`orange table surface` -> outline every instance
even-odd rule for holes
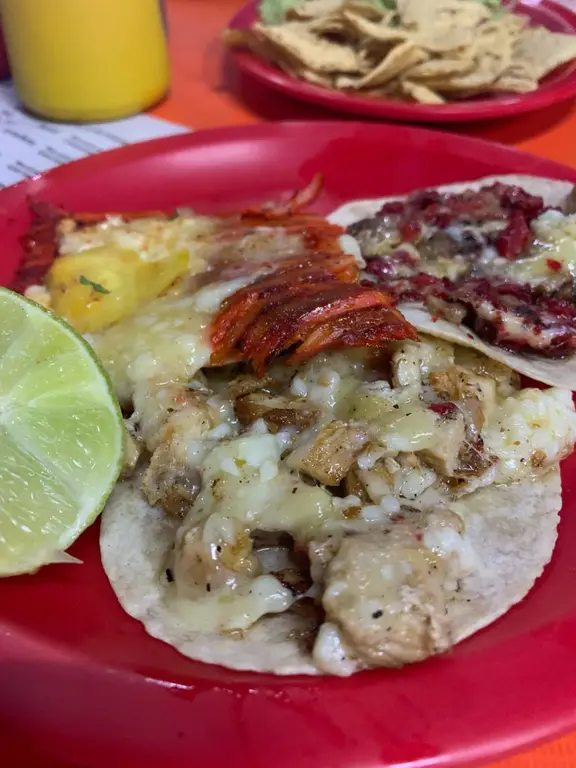
[[[242,6],[246,0],[167,0],[172,64],[172,90],[170,96],[153,111],[154,115],[198,129],[257,123],[268,120],[319,119],[358,119],[302,104],[258,85],[242,77],[225,58],[219,42],[219,32]],[[555,107],[533,115],[476,124],[462,124],[447,129],[504,143],[557,161],[576,166],[576,103]],[[486,768],[576,768],[576,733],[516,757],[495,763]],[[77,766],[67,766],[49,759],[24,754],[19,743],[13,752],[8,748],[0,762],[8,768],[81,768]],[[0,728],[0,742],[6,747],[5,737]]]
[[[225,58],[219,40],[220,31],[244,4],[246,0],[167,0],[173,73],[171,96],[153,111],[154,115],[201,129],[233,125],[257,123],[268,120],[319,119],[358,119],[300,103],[259,85],[241,76]],[[526,151],[576,166],[576,103],[555,107],[533,115],[478,124],[464,124],[453,128],[460,132],[512,145]],[[536,749],[526,754],[494,764],[488,768],[576,768],[576,734]]]

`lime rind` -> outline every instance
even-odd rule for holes
[[[98,516],[115,484],[122,465],[124,428],[120,409],[107,374],[89,344],[65,322],[42,307],[6,289],[0,288],[0,576],[30,572],[58,558],[57,553],[66,549]]]

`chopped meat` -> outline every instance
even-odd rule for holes
[[[378,256],[389,253],[392,248],[399,243],[398,217],[392,214],[364,219],[353,224],[348,228],[348,232],[356,239],[360,246],[364,257]]]
[[[442,416],[438,428],[440,439],[433,447],[421,451],[420,455],[427,464],[440,474],[447,477],[452,477],[458,466],[460,452],[465,440],[466,432],[466,426],[464,416],[460,410],[456,409]]]
[[[308,591],[312,584],[312,581],[309,574],[296,568],[286,568],[279,571],[273,571],[272,575],[276,577],[280,583],[292,592],[296,596],[302,595]]]
[[[283,428],[290,427],[302,430],[312,426],[318,418],[319,410],[293,398],[280,395],[273,395],[263,392],[255,392],[236,399],[235,406],[236,415],[241,424],[248,425],[259,419],[263,419],[271,432],[275,433]]]
[[[392,532],[361,534],[344,538],[338,551],[327,567],[323,600],[327,620],[338,627],[347,646],[355,656],[372,665],[395,667],[418,661],[445,650],[451,645],[443,588],[444,566],[442,560],[420,544],[421,535],[417,529],[409,524],[398,523]]]
[[[484,448],[484,443],[481,437],[478,436],[474,439],[466,440],[462,446],[458,460],[458,466],[454,473],[454,477],[461,481],[467,481],[474,477],[479,477],[489,470],[493,466],[497,460],[496,458],[487,454]]]
[[[252,550],[252,540],[239,521],[232,518],[227,519],[226,534],[218,530],[218,521],[212,522],[215,516],[211,516],[203,524],[194,526],[186,530],[181,527],[176,538],[175,549],[170,563],[178,593],[183,597],[194,599],[205,596],[226,586],[233,587],[246,583],[260,574],[260,565],[258,559]],[[231,544],[230,525],[235,528]]]
[[[279,202],[266,203],[258,207],[245,210],[242,214],[242,218],[262,217],[269,220],[282,219],[296,214],[309,205],[320,195],[323,185],[323,177],[321,173],[316,173],[309,184],[305,187],[294,191],[286,203],[277,203]]]
[[[164,511],[173,516],[183,518],[195,500],[201,488],[201,480],[198,470],[191,469],[175,461],[169,444],[163,444],[154,453],[142,481],[142,492],[152,506],[160,506]]]
[[[398,341],[406,339],[417,340],[418,336],[415,330],[396,309],[384,306],[378,306],[349,312],[338,318],[319,323],[311,332],[306,339],[287,361],[291,364],[298,364],[322,352],[333,349],[349,347],[371,347],[381,351],[388,341]]]
[[[520,388],[521,383],[519,374],[507,366],[499,362],[487,357],[482,353],[470,348],[457,346],[455,350],[456,364],[481,377],[488,377],[495,381],[498,394],[503,397],[507,397],[511,395]]]
[[[418,243],[418,250],[423,260],[430,261],[435,261],[439,259],[450,259],[455,257],[461,252],[459,243],[451,235],[444,231],[440,230],[432,234],[430,237],[424,238]]]
[[[392,299],[384,292],[356,284],[358,270],[353,257],[345,253],[329,254],[320,252],[303,255],[290,266],[280,263],[275,272],[266,275],[228,298],[212,324],[211,339],[214,350],[211,360],[212,365],[222,365],[232,360],[251,362],[256,373],[262,376],[269,360],[286,351],[292,351],[290,363],[300,362],[326,349],[356,346],[382,346],[386,341],[417,337],[415,330],[396,309],[391,307]]]
[[[441,317],[456,325],[460,325],[464,320],[468,312],[466,305],[456,302],[450,302],[430,294],[426,299],[426,305],[430,313],[434,317]]]
[[[246,359],[252,361],[257,373],[262,373],[264,365],[269,358],[303,341],[318,324],[332,321],[348,313],[379,306],[386,306],[390,304],[385,294],[356,285],[332,281],[321,291],[316,291],[300,297],[291,297],[275,306],[267,306],[248,330],[241,343],[241,350]]]
[[[419,242],[426,226],[444,230],[451,226],[482,225],[493,222],[504,221],[519,216],[528,224],[545,210],[542,198],[530,195],[519,187],[497,183],[476,191],[467,190],[457,194],[442,194],[433,189],[417,191],[402,201],[394,201],[383,206],[375,218],[392,217],[405,242]],[[370,231],[368,223],[364,222],[363,231]]]
[[[312,441],[299,448],[288,457],[288,465],[308,475],[324,484],[332,486],[338,485],[347,475],[367,441],[367,436],[363,430],[340,421],[333,421],[324,427]]]
[[[324,620],[324,609],[312,597],[302,597],[293,603],[286,613],[291,616],[296,620],[296,627],[290,632],[290,638],[298,643],[304,652],[308,654],[312,652],[319,628]]]
[[[364,285],[381,285],[398,303],[417,302],[426,304],[431,314],[471,328],[484,340],[515,352],[529,352],[552,358],[562,358],[576,352],[576,302],[572,278],[558,269],[559,261],[551,260],[552,277],[536,287],[516,283],[504,278],[503,259],[516,260],[530,253],[535,239],[531,223],[546,210],[542,198],[534,196],[515,186],[497,183],[480,190],[444,195],[435,190],[425,190],[412,194],[405,200],[386,204],[374,220],[366,220],[355,225],[364,233],[370,233],[369,247],[362,252],[367,260]],[[381,218],[392,220],[406,243],[394,251],[385,239],[381,249],[377,241]],[[436,263],[444,258],[450,279],[420,271],[427,264]],[[411,263],[395,257],[406,249],[419,255],[424,266],[420,265],[418,255]],[[576,192],[572,191],[566,202],[566,209],[576,209]]]
[[[520,286],[502,281],[490,281],[485,279],[467,281],[453,292],[453,298],[467,305],[470,310],[466,322],[485,340],[511,350],[537,352],[548,357],[564,357],[576,350],[576,308],[572,302],[540,295],[538,291],[527,286]]]
[[[434,391],[441,399],[449,401],[464,401],[469,419],[474,425],[476,430],[480,431],[486,419],[496,402],[496,385],[494,380],[486,376],[480,376],[461,366],[452,366],[444,370],[430,373],[428,380]]]
[[[266,389],[274,383],[274,379],[270,376],[258,377],[251,374],[245,374],[237,377],[230,382],[227,386],[227,390],[232,400],[234,400]]]
[[[154,452],[162,443],[171,442],[176,452],[190,439],[201,439],[213,426],[213,416],[205,395],[179,384],[161,386],[155,383],[144,380],[135,386],[133,398],[136,421],[140,435],[149,451]]]
[[[516,259],[527,252],[534,239],[529,223],[521,211],[513,211],[506,227],[503,231],[498,234],[495,240],[495,247],[500,256],[509,259]]]
[[[343,482],[345,492],[347,496],[355,496],[359,498],[362,505],[372,504],[372,501],[367,491],[356,470],[352,468],[346,476]]]

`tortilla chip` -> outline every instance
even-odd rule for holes
[[[483,57],[477,61],[476,68],[467,74],[444,78],[428,79],[427,84],[430,88],[435,89],[442,93],[457,94],[464,91],[467,95],[487,89],[494,83],[500,73],[495,70],[493,60],[489,57]]]
[[[324,17],[315,19],[309,22],[309,27],[310,31],[319,36],[328,35],[345,35],[348,29],[348,27],[344,19],[339,15],[329,15]]]
[[[372,0],[305,0],[288,10],[286,23],[269,27],[256,23],[251,30],[232,30],[223,36],[224,42],[231,47],[246,46],[256,54],[299,78],[327,87],[368,91],[374,95],[409,97],[425,103],[441,104],[446,99],[462,99],[495,92],[527,93],[536,89],[538,80],[560,65],[576,58],[576,36],[552,32],[543,28],[528,28],[529,18],[506,11],[495,16],[480,0],[396,0],[397,11],[388,11]],[[397,84],[391,92],[387,84],[397,79]],[[409,80],[409,85],[404,89],[400,80]]]
[[[473,29],[482,22],[490,18],[490,13],[485,5],[474,0],[397,0],[397,7],[402,25],[406,27],[413,27],[419,30],[424,31],[434,26],[448,25],[460,28]]]
[[[463,57],[459,59],[440,58],[422,62],[406,72],[406,77],[412,80],[420,80],[435,79],[441,77],[468,74],[473,68],[475,64],[473,57]]]
[[[355,32],[368,38],[368,39],[386,43],[393,43],[404,42],[410,39],[410,34],[398,28],[393,28],[380,24],[375,23],[367,20],[361,16],[350,12],[344,11],[342,15],[351,29]]]
[[[518,37],[524,29],[528,27],[530,23],[530,19],[526,16],[514,13],[510,13],[502,16],[498,19],[499,23],[507,28],[509,33],[513,37]]]
[[[510,66],[512,61],[512,41],[507,28],[497,24],[490,24],[485,27],[474,42],[474,55],[473,68],[464,74],[457,74],[443,78],[435,78],[431,77],[425,82],[428,86],[443,93],[458,94],[459,98],[466,97],[487,91]]]
[[[561,65],[576,59],[576,35],[572,35],[552,32],[542,27],[537,27],[524,30],[516,42],[514,50],[515,58],[526,60],[531,67],[535,78],[540,80]]]
[[[484,4],[469,0],[398,0],[398,10],[402,26],[415,32],[415,42],[424,49],[432,53],[446,53],[471,45],[475,38],[480,24],[491,17]]]
[[[538,88],[538,81],[531,79],[525,79],[508,75],[504,75],[490,86],[490,91],[504,93],[527,93],[532,92]]]
[[[370,87],[377,87],[393,79],[406,70],[425,60],[427,57],[426,53],[419,48],[411,41],[407,41],[392,49],[378,65],[370,72],[356,81],[355,86],[350,86],[359,89]]]
[[[362,0],[345,0],[342,10],[347,11],[370,21],[382,21],[387,25],[394,15],[394,12],[387,12],[378,8],[377,6],[369,2],[365,2]]]
[[[446,53],[450,54],[455,50],[469,47],[474,42],[475,30],[456,26],[444,23],[436,23],[416,32],[413,38],[416,44],[426,51],[433,54],[442,54]]]
[[[413,99],[418,103],[431,105],[444,104],[445,100],[437,93],[423,84],[411,82],[410,80],[403,80],[401,83],[402,92]]]
[[[310,20],[324,17],[340,10],[344,3],[344,0],[307,0],[291,8],[286,11],[286,20]]]
[[[276,65],[291,74],[295,74],[295,71],[301,67],[298,60],[287,52],[281,50],[276,46],[272,45],[265,39],[252,29],[227,29],[222,32],[221,38],[223,42],[227,47],[234,48],[243,47],[247,48],[259,57]]]
[[[538,86],[538,82],[534,75],[532,67],[526,60],[519,60],[513,57],[512,61],[510,65],[491,86],[490,90],[496,92],[526,93],[536,90]]]
[[[361,71],[361,64],[357,52],[350,46],[332,42],[317,36],[311,32],[307,23],[303,22],[289,22],[281,26],[267,27],[256,23],[253,28],[272,45],[276,47],[283,55],[287,54],[298,62],[303,68],[319,73],[334,73],[338,72],[354,74]]]

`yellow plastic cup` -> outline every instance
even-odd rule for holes
[[[14,82],[22,103],[33,112],[52,120],[84,122],[117,119],[142,111],[160,100],[168,91],[170,74],[165,31],[160,3],[156,0],[0,0],[1,19]]]

